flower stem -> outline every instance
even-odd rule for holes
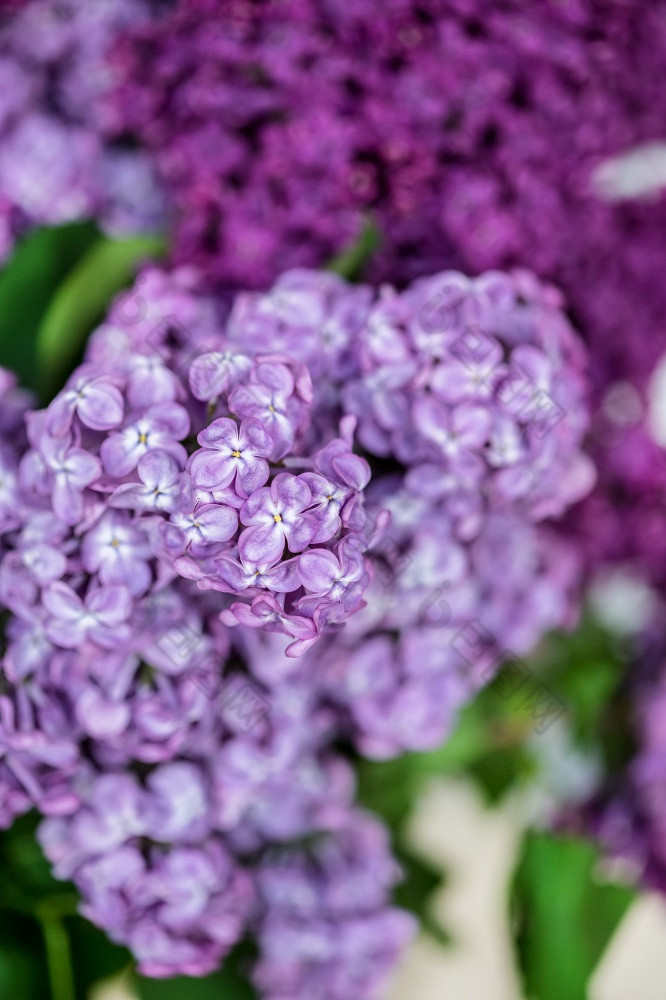
[[[67,932],[60,917],[52,913],[41,913],[40,918],[44,938],[52,1000],[75,1000],[75,989],[70,944]]]

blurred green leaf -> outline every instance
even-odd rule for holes
[[[51,997],[42,934],[36,921],[14,912],[0,910],[0,1000],[44,1000]]]
[[[370,220],[365,220],[357,240],[350,246],[342,251],[327,264],[326,269],[332,271],[348,281],[356,281],[360,279],[364,268],[374,252],[382,244],[379,230],[375,223]]]
[[[577,629],[572,634],[554,633],[544,641],[535,659],[539,672],[558,693],[567,705],[567,716],[572,735],[577,744],[584,749],[598,750],[610,770],[617,770],[632,755],[633,743],[631,732],[631,707],[626,688],[627,674],[626,666],[630,656],[626,640],[606,631],[589,615],[585,615]]]
[[[600,882],[595,875],[599,853],[593,845],[580,839],[533,832],[527,835],[514,880],[512,897],[517,951],[525,983],[525,991],[530,1000],[585,1000],[588,980],[611,937],[634,897],[633,891],[627,887]]]
[[[20,242],[9,261],[0,273],[0,365],[13,370],[23,386],[35,390],[39,389],[36,341],[40,323],[50,301],[62,280],[99,237],[94,223],[84,222],[37,230]]]
[[[521,745],[503,747],[486,753],[470,764],[469,773],[475,780],[488,805],[497,805],[519,783],[527,780],[535,774],[536,767],[532,756],[527,748]]]
[[[222,971],[203,978],[180,977],[164,980],[157,980],[137,976],[133,985],[141,1000],[201,1000],[255,1000],[256,995],[248,984],[236,978],[233,974]]]
[[[418,919],[422,928],[442,946],[450,944],[451,938],[447,931],[433,915],[431,908],[434,894],[446,885],[446,876],[441,869],[423,857],[403,848],[396,847],[394,853],[402,868],[403,878],[394,893],[394,900],[398,905],[414,914]]]
[[[103,316],[111,299],[131,281],[137,266],[141,261],[161,257],[165,249],[163,237],[144,235],[115,240],[107,238],[100,238],[78,262],[58,289],[43,318],[37,337],[38,385],[43,398],[49,399],[59,390],[79,358],[87,337]]]

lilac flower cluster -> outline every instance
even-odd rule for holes
[[[257,881],[265,912],[259,932],[259,940],[262,956],[255,973],[255,980],[266,1000],[283,1000],[288,997],[302,996],[319,1000],[346,1000],[350,997],[379,997],[386,985],[386,969],[394,964],[401,944],[410,931],[410,918],[398,911],[387,912],[383,906],[386,889],[395,879],[395,863],[390,859],[385,832],[377,822],[361,813],[339,831],[337,838],[313,850],[310,857],[276,856],[266,860],[259,870]]]
[[[425,503],[405,489],[394,493],[386,500],[391,510],[402,509],[403,517],[388,546],[380,546],[375,555],[380,570],[367,595],[367,607],[349,625],[337,643],[326,643],[318,658],[328,696],[341,714],[342,723],[363,755],[382,760],[410,750],[436,749],[452,729],[459,710],[491,679],[503,663],[531,652],[546,631],[575,624],[580,586],[580,563],[574,548],[545,527],[527,524],[521,516],[493,513],[475,539],[461,545],[443,505]]]
[[[102,3],[82,4],[72,0],[33,0],[25,5],[14,4],[10,11],[0,9],[0,262],[7,256],[16,237],[34,224],[55,224],[88,217],[98,218],[110,233],[156,228],[162,217],[161,195],[146,155],[108,142],[100,128],[100,99],[111,84],[114,76],[105,56],[114,36],[135,21],[148,18],[150,6],[142,0],[106,0]]]
[[[79,678],[79,692],[58,688],[72,714],[67,740],[79,759],[70,769],[69,800],[46,804],[51,816],[41,825],[40,840],[57,876],[74,880],[83,898],[82,912],[134,952],[142,972],[151,976],[202,975],[216,968],[225,954],[248,931],[262,935],[276,901],[266,898],[262,887],[263,867],[276,850],[288,865],[303,866],[306,850],[295,842],[306,837],[327,854],[326,844],[344,842],[358,824],[351,806],[353,780],[349,766],[326,750],[331,725],[305,689],[283,682],[264,689],[270,698],[270,712],[250,731],[245,731],[240,714],[227,713],[224,692],[227,657],[223,640],[208,635],[196,648],[196,655],[183,660],[179,676],[156,646],[141,655],[112,657],[99,647],[95,654],[105,660],[92,675],[90,655],[69,653],[71,673]],[[391,863],[385,839],[375,833],[370,869],[381,882],[363,910],[369,926],[361,948],[369,977],[383,976],[414,929],[407,917],[387,907],[386,897],[399,872]],[[308,954],[296,958],[309,970],[310,982],[325,982],[326,957]],[[210,656],[206,690],[193,677],[191,658],[200,661],[206,647]],[[354,955],[342,955],[339,975],[353,974]],[[189,605],[189,628],[196,628],[198,601]],[[164,610],[171,620],[182,611],[172,600]],[[114,717],[112,697],[132,718]],[[309,998],[307,981],[291,996]],[[318,878],[306,869],[302,881],[309,877],[314,893]],[[94,683],[114,690],[93,695]],[[394,931],[390,942],[384,938],[388,927]],[[367,988],[359,997],[375,997]],[[252,664],[251,642],[246,663]]]
[[[489,508],[520,509],[533,521],[560,514],[589,490],[594,473],[580,446],[588,426],[585,351],[562,313],[559,295],[524,272],[506,275],[492,271],[472,280],[455,271],[416,281],[401,294],[385,285],[374,300],[367,287],[350,289],[333,275],[297,270],[283,275],[270,292],[239,295],[229,318],[229,335],[234,341],[250,343],[257,352],[277,341],[282,349],[306,363],[325,384],[321,391],[358,420],[358,440],[371,457],[394,460],[409,471],[407,485],[426,499],[446,499],[449,509],[458,513],[460,536],[472,537]]]
[[[581,563],[571,544],[537,522],[557,516],[591,487],[592,469],[580,447],[587,428],[583,351],[558,308],[558,296],[522,273],[511,276],[489,273],[473,281],[453,271],[416,282],[400,294],[385,286],[375,299],[366,287],[349,289],[335,276],[300,270],[284,274],[269,293],[247,293],[237,297],[227,324],[231,340],[262,352],[272,343],[309,364],[324,397],[358,419],[358,435],[374,470],[367,498],[374,523],[389,522],[373,541],[373,576],[365,608],[349,622],[341,636],[317,649],[315,665],[306,658],[302,670],[323,675],[325,691],[364,754],[381,757],[436,746],[450,727],[458,709],[507,657],[527,653],[547,630],[574,622]]]
[[[478,0],[390,0],[379,25],[374,4],[369,2],[182,0],[162,20],[137,25],[118,46],[117,63],[120,79],[113,107],[116,130],[130,130],[154,156],[180,218],[175,235],[178,260],[198,263],[213,280],[242,287],[266,287],[285,267],[319,265],[356,236],[367,213],[375,216],[385,237],[374,274],[398,282],[454,265],[470,272],[525,265],[565,288],[577,325],[595,346],[597,385],[653,366],[666,299],[660,276],[666,237],[666,204],[661,198],[625,203],[602,199],[595,177],[605,159],[664,136],[659,74],[666,50],[666,8],[663,2],[636,5],[588,0],[525,7],[519,0],[504,0],[490,9]]]
[[[35,805],[45,818],[39,836],[57,875],[76,883],[84,913],[132,951],[146,975],[205,974],[249,931],[259,939],[256,982],[267,998],[374,997],[413,925],[386,900],[397,875],[382,829],[354,809],[353,771],[336,746],[342,737],[376,758],[438,743],[460,705],[491,675],[505,652],[524,653],[549,628],[569,620],[578,562],[541,522],[566,507],[588,482],[581,447],[586,418],[580,349],[551,292],[521,274],[468,280],[451,271],[398,292],[350,287],[331,274],[288,272],[268,294],[245,293],[231,305],[199,295],[196,271],[146,269],[91,337],[83,363],[47,408],[26,415],[28,443],[13,460],[0,563],[0,600],[10,613],[0,699],[0,823]],[[540,392],[552,395],[557,414],[529,403]],[[7,384],[7,431],[20,417]],[[471,344],[490,349],[487,368]],[[531,467],[549,477],[546,491]]]
[[[25,524],[31,525],[35,513],[52,512],[55,547],[61,547],[74,528],[77,558],[68,571],[63,557],[54,562],[52,576],[37,580],[27,567],[26,588],[44,588],[36,599],[48,609],[48,632],[58,642],[76,646],[93,629],[117,628],[131,619],[131,601],[141,601],[159,575],[176,574],[229,597],[219,601],[225,622],[285,632],[292,637],[291,655],[297,655],[358,608],[368,578],[363,557],[365,543],[362,492],[370,477],[367,462],[352,452],[354,420],[342,420],[341,436],[322,441],[311,453],[304,449],[314,391],[308,369],[284,354],[242,354],[213,326],[195,345],[190,331],[176,347],[166,347],[167,328],[153,327],[146,336],[147,321],[132,325],[120,351],[116,318],[127,305],[121,300],[106,326],[94,335],[88,358],[45,411],[29,415],[30,449],[20,462]],[[90,577],[87,597],[77,596],[71,584],[82,568]],[[143,275],[143,295],[163,280],[158,271]],[[21,569],[12,567],[13,586]],[[211,312],[197,324],[213,322]]]
[[[0,695],[0,824],[34,806],[46,817],[39,836],[57,876],[73,880],[82,896],[82,912],[132,951],[142,972],[150,976],[205,975],[249,932],[275,941],[274,900],[258,882],[269,879],[271,848],[320,890],[306,851],[314,848],[330,859],[348,842],[364,844],[376,878],[375,893],[354,911],[351,902],[330,913],[356,942],[356,948],[337,955],[337,975],[369,1000],[414,929],[410,919],[391,908],[387,897],[398,874],[384,837],[354,812],[352,768],[329,748],[337,733],[334,713],[291,668],[279,665],[269,640],[285,631],[297,654],[355,610],[367,579],[363,558],[365,522],[361,493],[369,474],[366,461],[352,453],[353,421],[343,421],[342,437],[321,438],[315,451],[305,451],[314,391],[307,368],[282,354],[243,354],[225,337],[223,309],[190,293],[191,275],[147,270],[131,292],[119,298],[91,340],[85,361],[46,410],[27,414],[28,440],[21,456],[2,453],[7,500],[2,528],[5,547],[0,564],[0,599],[10,613]],[[296,913],[291,938],[301,935],[302,982],[291,996],[309,998],[329,974],[330,958],[311,954]],[[0,430],[12,437],[26,405],[7,379],[0,405]]]

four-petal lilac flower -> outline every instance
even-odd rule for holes
[[[176,506],[179,493],[180,468],[174,458],[166,452],[158,450],[148,453],[139,459],[137,468],[140,484],[132,483],[120,484],[109,499],[112,506],[134,508],[138,510],[171,511]]]
[[[241,495],[247,497],[255,490],[265,484],[269,476],[269,468],[266,459],[273,453],[274,445],[271,436],[258,419],[245,419],[239,424],[228,418],[221,418],[214,421],[198,435],[197,439],[202,448],[191,458],[189,470],[196,485],[207,490],[221,489],[235,482]]]
[[[190,419],[186,410],[178,404],[169,402],[154,405],[128,421],[123,429],[105,439],[100,449],[100,456],[106,473],[115,477],[126,476],[134,470],[142,456],[153,450],[159,449],[172,455],[182,467],[187,457],[187,452],[180,442],[187,437],[190,425]]]
[[[240,513],[240,520],[246,527],[239,540],[239,549],[242,559],[247,563],[277,562],[281,558],[286,544],[292,553],[301,552],[311,541],[323,520],[322,515],[308,510],[312,502],[312,494],[307,484],[302,478],[281,472],[273,481],[271,486],[255,491],[242,507]]]
[[[68,441],[54,438],[45,438],[41,444],[41,455],[47,468],[52,474],[52,497],[54,513],[65,523],[73,525],[80,521],[83,511],[83,492],[101,473],[101,466],[98,458],[81,448],[71,446]]]
[[[69,431],[75,414],[87,428],[99,431],[107,431],[119,425],[123,419],[124,407],[123,397],[120,391],[107,377],[95,375],[81,374],[71,378],[65,389],[47,409],[47,428],[54,436],[61,436]]]
[[[64,648],[76,648],[88,638],[102,647],[110,649],[122,646],[127,640],[129,632],[125,624],[130,610],[130,590],[123,585],[100,587],[90,592],[83,601],[70,586],[62,581],[52,583],[44,590],[43,597],[44,605],[49,617],[46,622],[46,632],[51,641]]]
[[[86,535],[81,548],[82,564],[89,573],[98,573],[100,581],[104,584],[120,584],[126,586],[132,594],[139,594],[148,589],[152,578],[148,563],[151,553],[147,540],[138,527],[132,524],[129,517],[119,511],[108,510]]]

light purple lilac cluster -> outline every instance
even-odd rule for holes
[[[191,293],[192,274],[147,270],[92,337],[84,363],[46,410],[29,413],[22,456],[2,452],[7,497],[0,568],[0,600],[10,613],[0,695],[0,824],[35,806],[43,814],[40,839],[57,876],[73,880],[82,897],[82,912],[132,951],[146,976],[205,975],[248,933],[266,940],[267,953],[257,980],[270,979],[277,899],[268,890],[274,851],[320,894],[321,874],[308,852],[321,852],[333,881],[328,919],[354,946],[335,955],[336,976],[370,1000],[414,930],[412,919],[391,907],[388,896],[399,873],[388,851],[387,838],[353,808],[354,782],[351,765],[330,748],[337,736],[336,716],[319,695],[316,680],[296,676],[291,660],[273,652],[274,630],[286,631],[299,653],[324,629],[335,626],[358,605],[366,576],[362,555],[365,525],[361,492],[368,475],[367,462],[351,452],[353,421],[343,421],[343,437],[323,437],[314,451],[304,450],[314,389],[306,367],[282,354],[243,354],[224,336],[224,309]],[[295,912],[290,932],[294,997],[310,998],[325,989],[332,957],[309,950],[309,929]],[[365,857],[375,874],[373,897],[336,902],[335,892],[358,885],[358,870],[340,867],[357,845],[366,845]],[[0,430],[14,440],[24,404],[7,377],[0,403]]]
[[[329,699],[338,708],[345,728],[363,755],[382,760],[404,752],[435,749],[454,727],[458,712],[505,662],[530,653],[547,631],[575,625],[581,580],[580,561],[574,547],[545,527],[531,524],[515,514],[491,513],[479,535],[461,545],[443,504],[428,504],[407,490],[397,490],[383,502],[403,514],[386,545],[380,545],[374,556],[379,570],[367,594],[367,608],[354,618],[336,643],[327,642],[317,656]]]
[[[307,658],[301,669],[322,675],[326,692],[363,754],[378,757],[437,746],[450,727],[457,710],[508,656],[527,654],[547,630],[574,622],[581,563],[570,542],[539,522],[559,515],[590,488],[594,474],[581,446],[588,424],[585,396],[584,352],[559,309],[558,296],[523,273],[508,276],[490,272],[473,281],[453,271],[415,282],[402,293],[385,286],[375,298],[363,285],[349,290],[333,275],[297,270],[283,275],[269,293],[246,293],[237,297],[227,325],[231,339],[262,352],[272,343],[309,364],[324,397],[358,419],[358,436],[374,471],[366,500],[373,522],[386,524],[373,541],[371,582],[364,609],[350,620],[342,634],[316,650],[316,664]]]
[[[0,262],[7,257],[16,238],[33,225],[51,225],[89,217],[96,218],[111,233],[158,228],[162,217],[162,197],[147,156],[138,150],[111,143],[102,134],[100,100],[113,82],[113,72],[105,57],[115,34],[150,15],[150,4],[141,0],[110,0],[89,4],[68,0],[33,0],[25,5],[12,5],[10,11],[0,9]]]
[[[222,604],[224,621],[284,632],[294,639],[289,653],[297,655],[359,607],[368,578],[363,557],[367,534],[361,494],[371,475],[366,460],[353,453],[354,420],[342,419],[339,436],[321,436],[310,420],[315,395],[309,369],[282,353],[247,354],[213,325],[214,304],[204,302],[196,336],[176,312],[156,324],[149,318],[131,326],[129,342],[118,343],[115,317],[93,337],[88,363],[76,372],[42,417],[34,416],[33,452],[24,459],[26,474],[52,494],[53,510],[67,524],[79,524],[91,515],[95,522],[81,549],[88,552],[86,568],[99,574],[100,582],[124,585],[143,594],[152,579],[139,543],[134,555],[111,553],[112,570],[107,565],[117,525],[145,523],[144,533],[161,565],[209,590],[244,599]],[[153,286],[164,280],[158,272],[143,275],[141,295],[154,296]],[[86,449],[71,447],[83,437]],[[117,309],[131,308],[122,299]],[[201,336],[201,323],[211,324]]]
[[[46,409],[26,415],[28,442],[12,467],[0,566],[0,600],[10,613],[0,701],[0,822],[34,806],[46,817],[39,836],[57,875],[77,884],[84,913],[133,951],[143,972],[155,976],[208,973],[247,931],[258,937],[261,953],[254,977],[266,998],[373,997],[413,926],[387,899],[397,875],[382,829],[355,810],[353,770],[338,746],[348,740],[376,758],[438,743],[463,701],[496,670],[503,653],[526,652],[546,629],[569,620],[578,561],[540,522],[565,508],[589,481],[581,449],[586,423],[581,351],[552,294],[521,274],[467,280],[451,271],[398,292],[350,287],[332,274],[290,271],[267,293],[245,293],[231,305],[199,295],[196,271],[146,269],[90,338],[84,362]],[[559,473],[546,492],[530,466],[550,475],[551,462]],[[552,407],[529,403],[541,392],[552,395]],[[490,349],[486,369],[470,344]],[[6,420],[8,432],[20,415],[21,399]]]
[[[40,672],[44,699],[58,694],[64,715],[60,725],[75,761],[70,761],[69,798],[44,803],[50,816],[41,826],[40,840],[57,876],[74,880],[83,898],[82,912],[133,951],[143,974],[159,977],[177,974],[202,975],[216,968],[224,956],[247,932],[263,936],[276,902],[262,888],[263,871],[277,851],[284,864],[303,869],[302,883],[310,878],[314,894],[319,880],[306,861],[312,847],[327,854],[350,837],[362,838],[365,822],[352,810],[353,778],[349,765],[330,752],[331,718],[314,703],[313,692],[278,677],[262,684],[264,710],[250,727],[241,708],[249,690],[258,692],[258,681],[234,672],[224,632],[216,634],[201,612],[201,601],[176,600],[165,602],[159,642],[139,654],[112,655],[100,647],[65,654],[69,662]],[[384,976],[413,931],[412,920],[387,905],[387,896],[399,873],[391,861],[386,838],[375,833],[370,871],[377,872],[376,893],[354,912],[338,912],[341,933],[356,920],[367,920],[367,934],[360,945],[369,979]],[[300,967],[304,980],[291,996],[309,998],[308,985],[327,982],[327,956],[309,953],[307,927],[291,929],[292,946],[301,930],[303,952],[294,956],[293,973]],[[175,661],[166,655],[165,635],[177,649],[182,636],[163,622],[183,621],[186,613],[188,629],[205,628],[208,634]],[[353,975],[358,955],[340,955],[339,976]],[[251,633],[246,647],[236,648],[251,670],[255,654]],[[65,687],[58,676],[69,668],[70,683]],[[367,985],[357,996],[375,997]]]
[[[324,842],[307,854],[295,857],[278,853],[264,862],[258,871],[257,882],[265,913],[259,932],[261,958],[256,969],[255,980],[266,1000],[279,1000],[299,996],[320,1000],[346,1000],[350,997],[380,997],[386,987],[386,972],[395,962],[400,944],[409,932],[409,917],[398,911],[386,911],[382,904],[387,889],[396,878],[396,866],[390,857],[384,829],[372,818],[360,814],[338,831],[337,839]]]
[[[310,450],[307,445],[314,391],[308,368],[280,353],[246,354],[234,346],[215,323],[213,303],[204,301],[193,328],[182,323],[198,305],[194,297],[155,324],[149,318],[116,327],[117,318],[139,301],[137,291],[119,302],[106,324],[93,337],[87,359],[45,411],[29,415],[28,429],[32,447],[22,459],[20,474],[28,526],[36,511],[51,510],[63,539],[74,529],[79,557],[68,573],[61,559],[51,579],[39,582],[51,633],[78,643],[93,621],[72,589],[72,578],[83,569],[90,577],[90,591],[100,614],[122,615],[113,625],[131,621],[132,601],[140,601],[157,579],[177,575],[221,594],[220,607],[225,622],[280,631],[292,637],[291,655],[300,655],[324,632],[338,626],[359,607],[368,576],[365,566],[366,526],[361,494],[371,475],[367,462],[353,452],[354,419],[342,419],[340,436],[323,438]],[[140,297],[153,296],[167,278],[150,270],[143,275]]]
[[[562,312],[560,295],[525,272],[489,272],[473,280],[451,270],[413,283],[403,293],[384,285],[375,297],[364,285],[350,289],[334,275],[297,269],[282,276],[268,293],[239,294],[229,317],[229,336],[238,343],[251,343],[253,351],[265,351],[277,341],[283,351],[305,362],[323,384],[322,391],[344,414],[356,417],[359,442],[371,459],[395,463],[407,473],[407,487],[428,500],[446,500],[450,512],[456,511],[459,537],[473,537],[489,509],[520,510],[531,521],[557,516],[591,489],[593,470],[580,445],[588,427],[586,352]]]

